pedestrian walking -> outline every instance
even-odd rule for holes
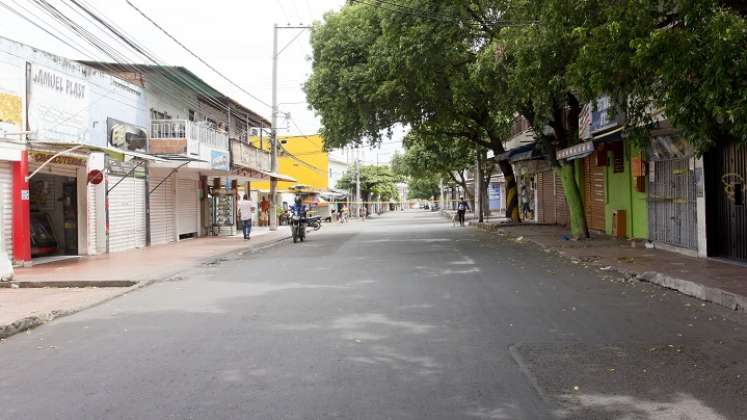
[[[466,211],[470,208],[468,203],[464,199],[464,197],[460,197],[458,202],[457,205],[457,215],[459,224],[463,227],[465,222],[465,215]]]
[[[243,236],[245,240],[249,240],[250,238],[252,226],[252,218],[253,214],[256,210],[257,206],[255,202],[249,199],[248,194],[244,194],[243,198],[239,201],[238,205],[239,211],[239,216],[242,222]]]
[[[362,219],[362,221],[366,221],[367,219],[368,211],[366,206],[365,205],[360,207],[360,216]]]
[[[348,220],[349,214],[349,210],[347,206],[348,205],[343,205],[341,212],[340,219],[340,223],[343,224],[347,222]]]

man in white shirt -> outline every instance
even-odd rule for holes
[[[242,221],[244,239],[248,240],[250,237],[252,225],[252,216],[255,211],[257,207],[256,203],[249,199],[248,194],[245,194],[238,204],[240,221]]]

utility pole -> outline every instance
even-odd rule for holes
[[[360,181],[360,168],[359,149],[357,145],[356,147],[355,165],[356,171],[356,217],[360,217],[361,202],[362,198],[361,196]]]
[[[473,177],[474,181],[474,188],[475,192],[474,194],[475,200],[474,211],[479,223],[484,223],[483,214],[482,201],[482,161],[481,157],[482,153],[478,145],[477,149],[475,173]]]
[[[278,31],[281,29],[299,29],[306,30],[312,27],[306,25],[290,26],[279,26],[274,23],[273,34],[273,47],[272,90],[272,113],[271,120],[272,124],[271,131],[271,172],[275,175],[278,171],[278,160],[277,119],[279,111],[277,93],[277,86],[278,64],[279,55],[292,43],[299,37],[295,37],[279,51],[278,48]],[[270,181],[271,208],[269,214],[270,230],[275,232],[278,228],[277,211],[277,178],[271,176]]]
[[[278,49],[278,25],[275,23],[273,34],[273,50],[272,73],[272,103],[271,126],[271,171],[273,175],[277,173],[278,169],[277,154],[277,117],[278,113],[277,90]],[[270,231],[275,231],[278,229],[277,210],[277,178],[271,175],[270,186],[270,196],[269,227]]]

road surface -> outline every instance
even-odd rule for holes
[[[739,420],[747,418],[747,323],[744,316],[647,284],[627,282],[517,242],[469,228],[456,228],[431,212],[405,212],[313,232],[303,244],[286,243],[258,252],[231,256],[167,282],[163,282],[0,343],[0,419],[287,419],[656,419]]]

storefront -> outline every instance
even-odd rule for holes
[[[108,233],[107,249],[110,253],[146,247],[146,212],[147,183],[145,174],[144,161],[130,160],[126,162],[108,161],[107,166],[107,178],[106,182],[108,202]]]
[[[747,147],[733,143],[719,144],[704,157],[706,177],[706,202],[708,241],[708,255],[741,262],[747,262],[747,198],[745,194],[745,187],[747,183]],[[697,191],[698,196],[702,193]]]
[[[672,131],[668,133],[654,133],[648,152],[648,207],[649,239],[652,241],[690,250],[698,250],[697,230],[698,221],[697,212],[697,190],[695,157],[692,149],[687,141]]]
[[[171,170],[163,168],[154,168],[149,170],[150,206],[150,245],[157,245],[166,244],[178,241],[178,237],[176,233],[176,208],[176,179],[171,175]]]
[[[52,257],[86,255],[88,251],[88,197],[86,172],[88,154],[70,152],[56,158],[53,151],[31,150],[29,154],[29,168],[28,195],[30,230],[29,234],[32,262],[36,259]]]
[[[593,141],[585,140],[573,146],[557,151],[557,159],[567,164],[575,164],[580,183],[586,223],[589,230],[602,232],[606,230],[605,221],[605,175],[606,157],[603,144],[596,145]],[[558,211],[562,214],[568,214],[567,206]],[[562,192],[562,184],[557,179],[559,187]]]

